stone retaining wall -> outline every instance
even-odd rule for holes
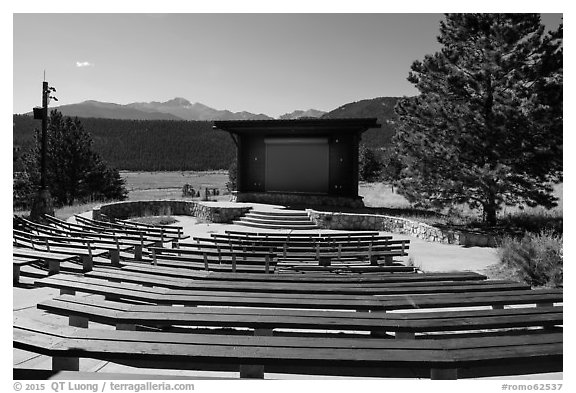
[[[496,240],[493,236],[480,233],[468,232],[434,227],[427,224],[402,218],[382,215],[329,212],[322,212],[310,209],[307,209],[310,219],[321,228],[327,229],[344,230],[368,230],[383,231],[413,236],[428,241],[449,244],[457,244],[469,246],[481,246],[496,247]]]
[[[101,220],[104,215],[111,218],[126,219],[134,217],[172,215],[187,215],[196,217],[200,219],[216,223],[230,223],[250,211],[251,207],[222,206],[214,203],[208,202],[169,200],[151,200],[149,201],[129,201],[117,202],[99,206],[93,209],[92,219]]]
[[[360,208],[364,207],[362,197],[351,197],[317,194],[273,192],[242,192],[232,191],[231,202],[250,202],[285,206],[296,205],[319,206],[330,206],[341,207]]]

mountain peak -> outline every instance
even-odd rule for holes
[[[286,113],[286,114],[279,116],[279,119],[287,119],[312,118],[319,118],[323,116],[326,112],[317,110],[315,109],[310,109],[305,111],[303,110],[296,110],[290,113]]]
[[[170,106],[177,106],[184,107],[191,106],[191,102],[186,99],[181,97],[175,97],[174,99],[164,102],[163,105]]]

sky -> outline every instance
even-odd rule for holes
[[[41,83],[46,69],[46,80],[57,89],[58,103],[52,102],[51,106],[93,100],[123,104],[134,102],[163,101],[179,96],[215,108],[266,114],[274,117],[299,109],[305,110],[311,108],[328,111],[349,102],[375,97],[413,95],[418,93],[406,79],[412,62],[440,49],[436,39],[442,14],[398,14],[380,13],[358,14],[66,14],[32,14],[14,13],[13,18],[13,113],[24,113],[41,104]],[[543,14],[542,20],[549,29],[556,28],[561,20],[561,14]]]

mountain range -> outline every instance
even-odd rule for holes
[[[74,104],[63,105],[55,107],[65,116],[88,118],[99,118],[129,120],[177,120],[200,121],[227,120],[270,120],[274,118],[265,114],[255,114],[247,111],[235,112],[215,109],[198,102],[193,104],[184,98],[178,97],[164,102],[153,101],[149,102],[137,102],[124,105],[89,100]],[[385,124],[395,117],[394,108],[398,98],[394,97],[380,97],[372,99],[368,99],[346,104],[328,112],[312,109],[295,111],[281,115],[278,119],[323,118],[366,117],[376,117]]]
[[[211,121],[183,121],[181,117],[208,119],[216,116],[246,118],[246,112],[233,113],[229,111],[218,111],[201,104],[193,104],[183,99],[175,99],[163,103],[157,102],[122,105],[92,101],[58,107],[65,115],[82,117],[82,126],[92,134],[95,150],[111,165],[119,169],[138,171],[227,169],[234,157],[235,147],[228,135],[223,132],[214,132]],[[395,131],[396,116],[394,110],[398,97],[379,97],[345,104],[327,113],[312,110],[295,112],[280,116],[285,119],[316,116],[320,115],[324,118],[343,118],[376,117],[382,128],[368,129],[362,136],[362,143],[372,148],[384,151],[390,143]],[[16,170],[22,170],[18,156],[33,147],[35,131],[39,126],[38,121],[27,115],[13,115],[13,131],[14,163]]]
[[[96,118],[142,120],[177,120],[200,121],[227,120],[269,120],[274,118],[264,114],[256,114],[245,111],[237,112],[215,109],[200,103],[193,103],[183,98],[177,97],[165,102],[154,101],[150,102],[137,102],[124,105],[88,100],[80,103],[57,106],[52,109],[57,109],[65,116],[88,118]],[[279,116],[283,119],[295,119],[303,117],[321,117],[325,112],[313,109],[305,110],[299,110]]]

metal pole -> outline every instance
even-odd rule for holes
[[[46,183],[46,171],[47,143],[48,103],[49,89],[48,82],[44,81],[43,84],[42,105],[43,111],[41,137],[41,190],[45,190],[47,186]]]
[[[42,108],[34,108],[34,118],[42,120],[40,163],[40,186],[32,206],[30,217],[33,221],[41,221],[45,220],[44,216],[47,215],[54,216],[54,209],[51,196],[47,184],[47,149],[48,105],[51,91],[55,90],[49,87],[48,82],[44,81],[42,85]]]

